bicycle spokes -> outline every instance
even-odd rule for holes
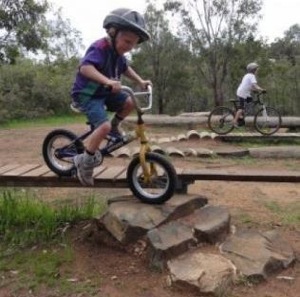
[[[130,187],[134,194],[142,200],[148,203],[160,203],[166,201],[173,191],[174,194],[175,187],[177,182],[176,173],[172,165],[162,156],[151,152],[146,154],[145,162],[146,168],[142,163],[139,157],[136,157],[130,164],[128,168],[127,174]],[[143,169],[147,168],[146,171]]]
[[[259,110],[255,116],[254,121],[254,123],[255,129],[259,132],[264,135],[269,135],[273,134],[278,131],[281,125],[281,117],[279,113],[276,109],[266,106],[268,107],[263,107],[260,111]]]
[[[208,124],[210,129],[214,132],[218,134],[226,134],[230,132],[233,128],[233,125],[234,115],[232,110],[224,106],[220,106],[212,110],[208,118]]]

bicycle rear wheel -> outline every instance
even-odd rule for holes
[[[271,135],[275,133],[280,129],[282,121],[279,111],[274,108],[270,107],[266,107],[261,109],[256,113],[254,120],[254,126],[256,130],[260,133],[264,135]]]
[[[211,130],[216,133],[220,135],[224,135],[232,131],[234,127],[233,123],[234,117],[234,115],[233,111],[229,108],[224,106],[220,106],[215,108],[214,108],[209,115],[208,120],[208,125]]]
[[[57,129],[52,131],[48,134],[44,140],[42,150],[43,157],[45,162],[50,169],[54,172],[60,176],[70,176],[74,173],[75,167],[73,161],[74,156],[84,151],[84,147],[82,142],[78,140],[76,142],[77,136],[70,131],[62,129]]]
[[[177,185],[177,176],[176,171],[172,164],[163,156],[157,153],[150,152],[145,155],[146,162],[146,166],[150,173],[149,178],[145,176],[139,156],[135,157],[130,163],[127,170],[127,178],[129,187],[132,192],[137,198],[143,202],[151,204],[160,204],[165,202],[171,198],[175,192]]]

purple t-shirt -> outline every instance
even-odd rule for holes
[[[125,56],[121,56],[116,53],[112,46],[106,38],[102,38],[93,43],[87,50],[84,57],[82,59],[79,67],[83,65],[93,65],[100,72],[108,78],[113,79],[120,80],[122,74],[127,70],[128,66]],[[107,90],[104,89],[104,86],[84,76],[78,71],[76,75],[71,94],[74,99],[78,98],[82,96],[86,98],[97,98],[101,97],[106,94],[107,94]]]

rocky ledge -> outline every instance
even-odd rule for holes
[[[169,284],[173,286],[178,285],[192,288],[198,290],[200,296],[204,293],[216,296],[222,296],[229,291],[235,283],[242,279],[254,279],[258,281],[266,280],[270,277],[291,265],[296,259],[293,249],[274,229],[264,232],[249,230],[239,230],[231,225],[230,214],[224,207],[208,205],[208,198],[198,195],[177,195],[163,205],[147,205],[130,196],[120,197],[109,200],[107,212],[97,221],[97,229],[105,230],[121,245],[136,245],[136,252],[145,253],[150,266],[163,271],[167,271]]]

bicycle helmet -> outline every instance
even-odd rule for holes
[[[257,63],[253,62],[251,63],[249,63],[246,68],[248,72],[252,72],[256,70],[259,66]]]
[[[114,38],[119,30],[127,30],[133,32],[139,36],[139,43],[146,41],[150,38],[149,34],[145,28],[145,23],[144,19],[142,15],[136,11],[130,9],[124,8],[120,8],[112,11],[106,16],[103,22],[103,29],[104,27],[112,39]],[[109,30],[113,28],[116,30]]]

